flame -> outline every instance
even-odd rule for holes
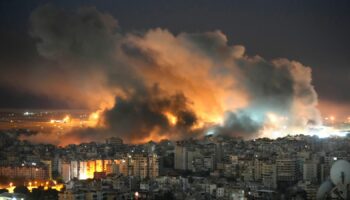
[[[98,120],[99,118],[99,113],[98,112],[94,112],[90,114],[89,119],[92,120]]]
[[[70,116],[68,115],[66,115],[62,120],[63,123],[69,123],[71,120]]]
[[[94,112],[93,112],[89,115],[88,122],[89,126],[95,127],[99,125],[100,125],[102,124],[98,122],[100,122],[101,115],[103,111],[101,108],[100,110],[98,110]]]
[[[97,172],[107,172],[108,165],[110,165],[113,163],[119,164],[120,161],[118,160],[89,160],[87,161],[80,161],[79,164],[79,179],[89,179],[94,178],[94,173]]]
[[[171,113],[169,112],[167,112],[163,114],[167,115],[166,116],[171,125],[176,125],[177,121],[177,117]]]

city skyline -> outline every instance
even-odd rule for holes
[[[178,0],[174,1],[156,0],[31,0],[0,1],[0,200],[198,200],[315,200],[350,199],[350,25],[350,1],[344,0],[216,0]]]

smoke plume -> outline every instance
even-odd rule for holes
[[[37,51],[41,57],[37,64],[30,66],[32,72],[21,76],[26,82],[17,87],[71,102],[72,105],[82,105],[94,110],[101,109],[103,114],[99,124],[87,130],[78,129],[66,134],[65,137],[97,139],[112,136],[119,136],[130,142],[139,142],[150,139],[157,140],[165,138],[178,139],[211,133],[243,136],[248,138],[263,135],[265,131],[282,126],[293,127],[304,127],[311,123],[320,123],[319,114],[315,107],[317,103],[317,95],[311,83],[311,69],[298,62],[285,59],[266,60],[259,56],[248,56],[243,45],[229,45],[227,37],[220,31],[197,33],[182,33],[175,35],[165,29],[158,28],[140,32],[123,32],[113,16],[98,11],[94,8],[82,8],[75,12],[69,12],[49,6],[39,8],[32,13],[30,20],[30,35],[37,40]],[[9,84],[15,84],[11,80],[7,80]]]

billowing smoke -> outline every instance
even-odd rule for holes
[[[38,83],[36,74],[26,75],[26,84],[21,84],[21,88],[30,89],[35,93],[42,93],[71,102],[75,105],[85,105],[92,109],[102,109],[103,116],[98,126],[88,130],[76,130],[66,135],[75,137],[102,138],[113,135],[119,136],[128,141],[143,141],[147,139],[159,140],[163,138],[178,139],[208,133],[235,135],[246,137],[256,137],[271,129],[282,127],[304,127],[311,123],[316,124],[320,122],[318,111],[315,107],[317,103],[317,95],[311,83],[311,69],[298,62],[285,59],[266,60],[258,56],[249,56],[245,54],[245,48],[240,45],[229,45],[226,36],[220,31],[200,33],[182,33],[175,35],[164,29],[159,28],[141,32],[122,32],[116,20],[109,14],[101,13],[93,8],[83,8],[75,12],[66,12],[51,6],[45,6],[33,11],[30,20],[31,28],[30,33],[37,41],[37,51],[44,60],[32,67],[34,72],[40,71],[42,77]]]
[[[116,133],[123,138],[129,138],[134,141],[139,141],[140,138],[149,138],[154,135],[161,137],[165,134],[166,137],[178,137],[182,134],[191,132],[189,130],[197,121],[195,113],[188,108],[188,103],[186,98],[183,94],[165,95],[165,92],[161,92],[159,88],[156,85],[145,93],[139,94],[141,93],[134,94],[127,98],[122,98],[118,97],[116,98],[114,107],[105,112],[106,125],[110,128],[110,130]],[[177,119],[173,123],[167,116],[167,113]]]

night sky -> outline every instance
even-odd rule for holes
[[[219,1],[199,0],[194,1],[184,0],[171,1],[159,0],[130,0],[126,1],[108,0],[74,0],[40,1],[4,0],[0,2],[0,71],[5,74],[8,68],[15,69],[20,73],[29,68],[41,59],[35,47],[36,39],[30,36],[29,18],[31,13],[38,7],[49,3],[60,8],[70,11],[86,6],[95,6],[97,10],[111,14],[118,22],[122,32],[149,30],[147,29],[160,27],[168,30],[175,34],[183,32],[197,33],[202,32],[220,30],[227,35],[229,44],[245,45],[247,55],[259,55],[268,60],[281,57],[299,61],[313,70],[313,84],[318,94],[322,112],[332,115],[332,109],[338,109],[345,112],[350,106],[350,94],[349,90],[350,80],[350,2],[346,0],[283,0],[279,1],[265,0],[246,1],[224,0]],[[0,79],[0,108],[64,108],[71,107],[63,99],[58,100],[46,95],[35,94],[24,89],[20,89]]]

